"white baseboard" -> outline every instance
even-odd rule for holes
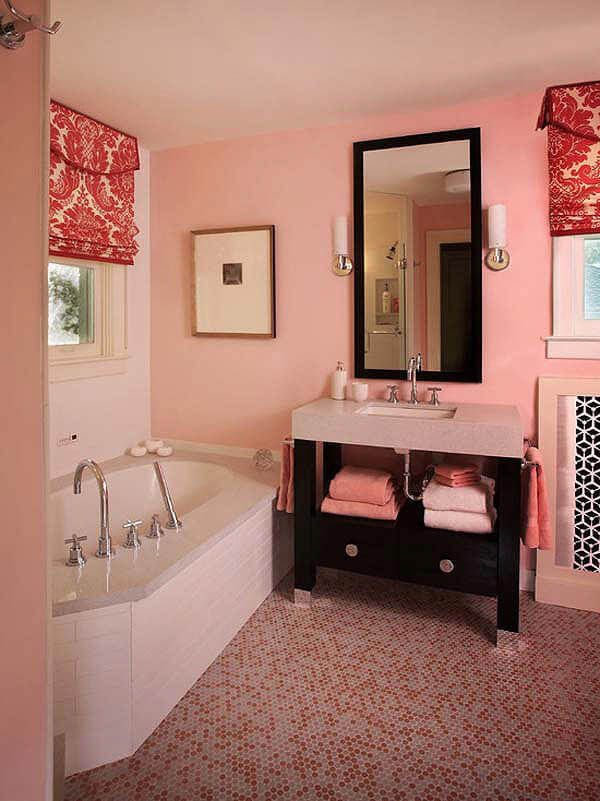
[[[600,612],[600,576],[596,574],[590,574],[586,577],[576,576],[555,577],[549,576],[538,576],[535,585],[535,600],[538,602],[587,611]]]
[[[519,586],[521,591],[525,591],[533,593],[535,589],[535,571],[525,569],[521,569],[520,573],[520,577]]]

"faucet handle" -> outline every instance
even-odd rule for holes
[[[136,521],[128,520],[122,525],[122,528],[127,530],[126,537],[123,547],[131,549],[136,549],[140,548],[142,544],[137,530],[138,526],[142,525],[143,521],[139,520]]]
[[[64,540],[64,544],[72,544],[75,548],[79,542],[87,541],[88,537],[84,535],[80,536],[74,534],[73,536]]]
[[[387,385],[387,390],[388,388],[389,394],[387,401],[390,403],[398,403],[399,399],[397,393],[399,387],[395,384],[391,385]]]
[[[438,393],[442,391],[442,387],[429,387],[428,390],[431,394],[429,404],[435,406],[439,406],[440,402],[439,400]]]
[[[158,514],[153,514],[150,529],[147,535],[148,538],[159,538],[164,535],[164,531]]]
[[[70,538],[65,539],[64,542],[66,545],[70,545],[69,552],[66,562],[66,566],[83,566],[87,561],[82,549],[80,543],[87,540],[87,536],[78,536],[75,534]]]

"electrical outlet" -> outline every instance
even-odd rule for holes
[[[57,440],[57,444],[59,447],[73,444],[77,442],[79,437],[77,433],[70,433],[62,437]]]

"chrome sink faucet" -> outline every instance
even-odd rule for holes
[[[97,482],[100,498],[100,530],[98,542],[98,548],[95,555],[100,558],[109,558],[115,553],[111,539],[109,525],[108,487],[105,475],[99,465],[94,461],[90,459],[85,459],[78,464],[74,474],[73,483],[73,488],[74,494],[81,494],[82,474],[87,467],[93,474]]]
[[[415,356],[411,356],[409,359],[407,369],[407,378],[411,383],[411,390],[409,403],[416,406],[419,402],[417,392],[417,374],[422,368],[422,356],[420,352]]]

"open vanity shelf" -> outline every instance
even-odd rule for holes
[[[497,629],[513,632],[519,631],[519,586],[520,458],[498,457],[495,500],[498,517],[492,534],[474,534],[427,528],[424,524],[422,503],[407,500],[395,521],[382,521],[320,513],[317,493],[318,483],[326,490],[331,479],[342,465],[342,444],[322,442],[322,460],[317,458],[318,441],[294,439],[295,491],[295,589],[301,593],[300,597],[308,597],[316,582],[316,567],[321,566],[498,598]]]

